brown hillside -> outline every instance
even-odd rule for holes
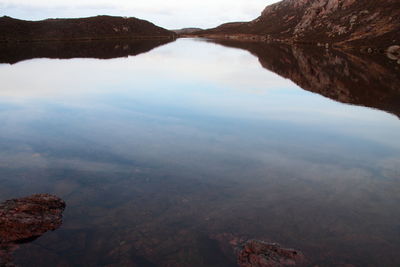
[[[400,0],[395,0],[285,0],[267,7],[258,18],[250,22],[232,23],[224,24],[216,28],[203,31],[196,33],[203,35],[237,35],[244,34],[259,35],[267,39],[291,42],[312,43],[322,42],[323,43],[335,43],[339,45],[357,45],[364,44],[376,47],[387,47],[391,45],[400,43]]]
[[[176,35],[172,32],[157,26],[147,21],[134,18],[129,18],[106,16],[96,16],[96,17],[73,19],[50,19],[39,21],[28,21],[20,20],[8,17],[0,17],[0,42],[21,41],[63,40],[77,40],[100,39],[135,38],[139,39],[146,38],[172,38]]]

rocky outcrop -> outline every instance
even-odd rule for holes
[[[94,17],[75,19],[50,19],[39,21],[28,21],[20,20],[8,17],[0,17],[0,42],[31,41],[42,41],[89,40],[118,39],[133,39],[174,38],[176,34],[146,21],[135,18],[131,18],[107,16],[98,16]]]
[[[275,267],[298,266],[305,266],[306,260],[303,254],[299,251],[293,249],[289,249],[283,248],[278,244],[272,244],[257,240],[250,240],[243,244],[242,246],[238,251],[237,261],[240,267]]]
[[[368,45],[372,47],[378,47],[385,48],[390,45],[400,44],[400,2],[397,0],[384,0],[380,1],[370,0],[283,0],[281,2],[268,6],[257,19],[249,22],[233,23],[224,24],[216,28],[196,33],[199,35],[223,36],[227,37],[246,34],[249,35],[259,35],[266,39],[291,43],[295,42],[300,43],[324,43],[335,44],[341,46],[351,46]]]
[[[397,62],[399,54],[397,47],[392,47],[387,55],[370,53],[351,53],[347,51],[318,49],[313,49],[307,46],[291,46],[279,44],[260,42],[252,42],[216,40],[214,42],[225,46],[239,48],[247,50],[258,57],[260,64],[265,68],[283,77],[291,80],[305,90],[319,94],[339,102],[375,108],[388,112],[400,117],[400,75],[399,77],[400,66]]]
[[[236,258],[235,266],[244,267],[274,267],[297,266],[305,266],[311,263],[306,258],[302,252],[294,249],[282,248],[278,243],[270,243],[262,240],[248,239],[229,233],[221,233],[213,236],[212,239],[217,241],[219,245],[219,251],[227,257],[225,258]]]
[[[7,43],[0,43],[0,63],[4,63],[13,64],[25,60],[36,58],[53,58],[60,59],[83,58],[87,58],[108,59],[121,57],[134,56],[147,52],[155,48],[174,41],[170,39],[142,40],[133,40],[122,39],[118,40],[83,41],[49,42],[29,42]]]
[[[60,227],[62,223],[62,214],[65,208],[65,202],[58,197],[46,194],[39,194],[24,198],[8,200],[0,204],[0,266],[12,266],[12,260],[11,253],[17,248],[17,244],[26,242],[42,235],[48,231],[53,231]]]
[[[29,197],[9,200],[1,204],[0,205],[0,242],[1,244],[20,241],[40,236],[48,231],[57,229],[62,223],[62,213],[65,208],[65,202],[58,197],[46,194],[37,194]]]

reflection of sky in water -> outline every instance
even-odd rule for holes
[[[254,57],[243,51],[223,48],[205,43],[184,40],[161,48],[141,56],[103,61],[89,59],[61,60],[51,60],[41,59],[23,62],[13,66],[1,65],[2,90],[1,136],[12,140],[34,142],[38,140],[52,146],[70,146],[69,142],[84,143],[88,141],[103,145],[106,150],[129,158],[133,148],[142,147],[143,151],[135,156],[156,157],[173,150],[185,158],[184,153],[207,153],[207,146],[220,146],[229,155],[234,156],[230,150],[236,147],[241,157],[256,154],[255,159],[261,160],[258,153],[268,154],[272,145],[277,152],[291,149],[300,152],[299,157],[303,158],[311,152],[329,155],[335,153],[345,161],[360,158],[373,160],[377,151],[390,155],[400,149],[400,144],[396,138],[400,125],[394,116],[379,111],[340,104],[311,93],[300,90],[288,80],[283,79],[261,68]],[[63,143],[55,142],[63,135]],[[309,153],[301,155],[302,148]]]
[[[304,190],[303,200],[307,203],[307,193],[319,196],[331,193],[333,200],[345,202],[353,200],[371,201],[370,206],[377,205],[380,217],[390,211],[395,219],[400,215],[390,208],[398,199],[394,194],[400,172],[400,122],[396,117],[381,111],[341,104],[300,89],[291,82],[263,69],[254,57],[247,52],[189,40],[180,40],[140,56],[105,61],[90,59],[56,60],[38,59],[11,65],[0,65],[0,79],[2,83],[0,91],[0,166],[4,171],[16,169],[69,169],[78,171],[131,173],[147,168],[182,177],[187,174],[211,181],[220,180],[237,184],[243,191],[242,199],[252,199],[251,192],[256,196],[270,191],[268,181],[279,179],[298,182],[299,189]],[[29,174],[14,177],[11,170],[0,185],[4,198],[11,197],[33,190],[49,189],[66,196],[65,189],[58,191],[47,184],[51,179],[21,185],[18,180],[29,181]],[[377,204],[370,198],[371,194],[380,197],[388,193],[388,199]],[[294,192],[289,185],[284,184],[279,190]],[[391,229],[393,221],[385,219]],[[375,179],[381,180],[383,184],[376,185]],[[26,188],[16,193],[17,187]],[[234,201],[237,210],[241,206]]]

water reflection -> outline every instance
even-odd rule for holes
[[[283,77],[290,79],[305,90],[320,94],[331,99],[344,103],[364,106],[387,111],[400,117],[400,74],[399,76],[400,66],[394,61],[388,60],[385,55],[380,54],[376,55],[366,54],[354,54],[336,49],[326,50],[320,48],[303,46],[289,46],[282,44],[271,44],[263,42],[217,41],[211,41],[225,46],[238,48],[247,50],[257,57],[263,67],[278,74]]]
[[[171,42],[171,40],[159,39],[161,40],[119,40],[97,41],[91,41],[49,42],[29,42],[7,43],[0,43],[0,63],[5,63],[14,64],[25,60],[37,58],[72,59],[70,58],[89,58],[108,59],[121,57],[134,56],[147,52],[157,47]]]
[[[398,266],[400,204],[400,143],[397,137],[400,127],[398,118],[387,113],[362,107],[345,105],[303,90],[290,81],[262,68],[255,57],[245,51],[192,40],[180,40],[137,56],[104,61],[91,59],[57,60],[40,59],[0,67],[1,88],[0,129],[0,200],[42,192],[56,194],[68,202],[63,228],[45,235],[17,252],[16,261],[23,266],[235,266],[235,258],[229,244],[236,239],[256,238],[279,243],[302,250],[314,265]],[[44,79],[42,73],[53,73]]]

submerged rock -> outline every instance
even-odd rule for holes
[[[38,194],[23,198],[9,200],[0,204],[0,266],[13,266],[12,261],[12,252],[19,247],[17,244],[27,242],[40,236],[49,231],[55,230],[61,226],[62,222],[62,214],[66,205],[64,201],[58,197],[46,194]]]
[[[300,252],[296,250],[283,248],[278,244],[272,244],[257,240],[249,240],[239,249],[237,258],[239,267],[273,267],[296,266],[304,266],[306,262],[304,255]]]

